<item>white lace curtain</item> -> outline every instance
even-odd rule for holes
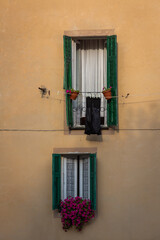
[[[75,197],[77,196],[77,159],[72,157],[63,157],[61,160],[61,199],[63,200],[70,196]]]
[[[78,160],[77,157],[71,157],[67,156],[69,157],[62,157],[61,162],[61,199],[63,200],[70,196],[72,197],[76,197],[78,194],[79,191],[79,196],[83,198],[84,199],[89,199],[90,197],[90,158],[88,157],[84,157],[80,156],[79,159],[79,161]],[[79,162],[79,167],[78,166],[78,162]],[[79,189],[78,190],[78,185],[79,185]],[[78,177],[79,174],[79,178]]]

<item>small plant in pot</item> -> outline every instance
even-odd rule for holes
[[[70,99],[72,100],[76,100],[77,97],[79,93],[79,90],[76,90],[72,88],[73,89],[67,90],[66,89],[66,93],[69,94],[70,94]]]
[[[109,88],[103,87],[103,91],[102,92],[104,96],[107,100],[110,100],[112,98],[112,94],[111,91],[112,87],[110,86]]]
[[[73,225],[79,231],[81,231],[85,223],[86,224],[90,219],[94,218],[94,211],[95,210],[91,209],[91,202],[90,200],[82,199],[81,197],[77,197],[73,198],[74,197],[70,197],[66,199],[63,200],[65,201],[61,201],[60,206],[61,221],[65,232],[71,228]]]

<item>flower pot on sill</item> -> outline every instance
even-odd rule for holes
[[[77,97],[79,93],[77,92],[71,92],[70,97],[71,100],[76,100]]]
[[[109,100],[112,98],[111,89],[103,91],[103,94],[106,99]]]

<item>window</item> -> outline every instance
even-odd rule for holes
[[[90,199],[91,201],[92,207],[95,211],[96,207],[96,154],[78,154],[80,155],[74,154],[61,154],[63,155],[57,154],[53,154],[52,161],[52,195],[53,193],[52,200],[52,207],[53,209],[57,209],[59,204],[59,201],[64,199],[70,196],[73,197],[79,196],[83,198],[84,199]]]
[[[117,96],[117,39],[115,35],[112,36],[96,37],[97,38],[72,37],[64,36],[64,88],[65,90],[73,88],[80,91],[78,98],[74,101],[70,100],[69,95],[66,95],[66,111],[67,125],[71,128],[84,128],[85,122],[86,100],[86,96],[101,97],[101,127],[118,126],[117,103],[117,98],[113,96]],[[113,99],[106,101],[101,93],[104,86],[108,87],[112,86],[112,93]]]

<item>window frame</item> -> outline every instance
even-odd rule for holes
[[[52,208],[53,210],[58,209],[61,198],[61,179],[62,181],[61,172],[61,159],[64,154],[52,154]],[[96,210],[96,153],[91,153],[87,154],[90,158],[90,196],[91,204],[93,209]],[[78,155],[85,156],[86,154],[87,153],[81,153],[79,154],[75,153],[73,154],[72,152],[72,155]],[[69,154],[65,154],[65,156],[70,155],[71,155],[70,152]]]
[[[103,82],[103,84],[101,88],[101,92],[104,86],[107,86],[107,78],[106,74],[107,66],[107,49],[106,45],[107,39],[106,41],[106,36],[97,37],[91,36],[93,37],[73,37],[71,38],[72,52],[72,85],[75,85],[75,82],[77,81],[76,77],[77,73],[77,45],[81,44],[80,41],[83,40],[85,41],[90,40],[103,40],[104,48],[103,50],[106,55],[105,59],[103,56],[103,65],[105,62],[105,70],[103,70],[103,80],[104,82],[104,78],[106,83]],[[85,128],[85,124],[81,124],[79,125],[70,127],[71,130],[84,130]],[[108,121],[104,119],[107,118],[107,103],[104,99],[104,107],[106,108],[105,112],[106,116],[100,117],[101,118],[101,122]],[[101,124],[101,129],[108,129],[108,126],[105,124]],[[72,105],[72,116],[74,116],[74,110]],[[83,75],[82,70],[81,68],[80,71],[80,75]],[[82,106],[82,110],[83,108],[85,106]],[[83,119],[82,122],[84,119],[84,117],[81,118]],[[99,50],[101,49],[96,48]],[[81,64],[83,65],[81,61]],[[81,81],[82,83],[82,78]],[[76,89],[79,90],[81,89]],[[72,118],[74,119],[74,117]],[[74,120],[72,121],[74,122]],[[76,81],[75,80],[76,78]],[[74,89],[74,86],[73,87]]]
[[[65,194],[65,191],[67,183],[67,171],[66,169],[67,165],[67,160],[73,159],[74,163],[74,177],[75,175],[74,184],[74,192],[78,192],[77,193],[74,197],[78,196],[83,198],[83,180],[83,175],[84,173],[82,169],[83,167],[83,161],[86,159],[88,159],[88,198],[86,199],[90,199],[90,154],[62,154],[61,157],[61,197],[62,201],[64,199],[64,195],[67,195],[67,191]]]
[[[107,124],[108,126],[101,129],[108,129],[111,127],[117,127],[118,125],[118,99],[116,96],[118,95],[117,86],[117,36],[115,35],[105,35],[100,34],[99,36],[97,35],[96,34],[96,38],[102,38],[106,37],[107,44],[107,87],[113,86],[112,87],[112,96],[113,96],[111,100],[107,100]],[[73,88],[72,87],[72,38],[86,37],[86,35],[82,36],[83,30],[80,36],[76,35],[70,36],[63,35],[64,42],[64,88],[65,90]],[[71,101],[68,94],[66,94],[66,114],[67,124],[70,130],[80,130],[84,129],[84,126],[80,127],[73,127],[72,100]],[[89,34],[89,38],[95,37],[90,35]]]

